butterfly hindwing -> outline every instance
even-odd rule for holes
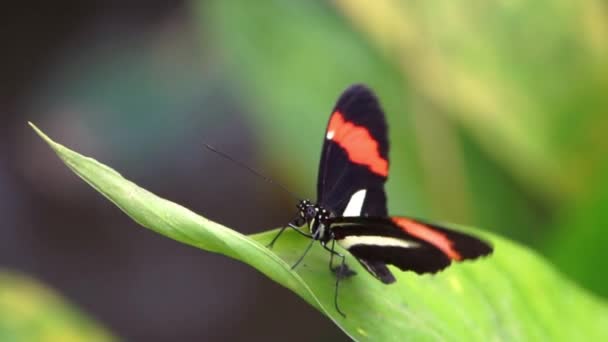
[[[390,218],[378,217],[340,217],[332,220],[330,226],[337,242],[345,248],[363,264],[388,264],[393,265],[405,271],[413,271],[420,274],[425,273],[434,273],[441,270],[450,265],[451,261],[461,261],[467,259],[471,259],[491,253],[492,248],[486,243],[469,235],[435,225],[430,225],[417,220],[401,217]],[[389,279],[370,271],[375,276],[384,282]]]

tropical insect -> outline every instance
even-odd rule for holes
[[[311,242],[292,268],[297,267],[316,240],[330,253],[329,268],[336,273],[335,296],[335,309],[344,316],[338,305],[338,291],[340,279],[356,274],[345,264],[345,256],[336,250],[336,243],[351,253],[369,273],[385,284],[392,284],[396,279],[387,265],[393,265],[404,271],[412,271],[420,274],[437,272],[449,266],[452,261],[462,261],[490,254],[493,248],[487,243],[470,235],[408,217],[392,217],[388,215],[384,185],[388,177],[389,163],[388,159],[389,145],[386,121],[378,100],[371,90],[363,85],[352,85],[340,96],[331,114],[324,139],[317,182],[317,201],[301,200],[297,203],[298,212],[296,217],[286,226],[281,229],[269,245],[270,249],[286,228],[290,227],[310,238]],[[334,267],[334,257],[339,258],[341,263]],[[303,226],[308,226],[309,230],[305,231]]]

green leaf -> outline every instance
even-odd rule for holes
[[[291,290],[331,319],[347,334],[356,340],[402,341],[406,338],[413,340],[453,340],[457,341],[516,340],[602,340],[608,338],[608,309],[602,301],[588,294],[564,278],[532,251],[496,236],[477,232],[493,243],[496,251],[491,257],[476,261],[455,265],[436,275],[418,276],[410,272],[396,272],[398,283],[391,285],[384,285],[365,272],[350,255],[347,262],[359,274],[341,282],[339,299],[341,308],[348,314],[345,319],[335,311],[333,302],[335,278],[328,268],[328,254],[317,245],[294,272],[289,266],[299,257],[308,241],[294,232],[285,233],[272,250],[264,247],[276,232],[272,231],[250,236],[246,236],[204,218],[183,207],[161,198],[125,179],[115,171],[93,159],[80,155],[53,141],[32,125],[35,130],[52,148],[68,167],[141,225],[178,241],[209,251],[222,254],[251,265],[273,280]]]
[[[58,294],[34,280],[22,275],[12,272],[2,270],[0,274],[0,341],[111,341],[116,339],[93,321],[64,301]]]

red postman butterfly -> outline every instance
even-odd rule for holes
[[[344,91],[331,114],[327,128],[321,156],[317,187],[317,203],[302,199],[297,205],[298,214],[287,226],[310,238],[311,242],[303,255],[293,266],[295,268],[304,257],[314,242],[318,241],[330,254],[330,269],[337,274],[335,300],[336,310],[343,315],[337,304],[337,292],[340,279],[355,274],[344,263],[344,256],[335,250],[336,242],[354,256],[368,272],[385,284],[393,283],[396,279],[387,265],[393,265],[404,271],[413,271],[419,274],[437,272],[449,266],[451,262],[477,258],[492,253],[492,247],[487,243],[467,234],[406,217],[390,217],[387,212],[386,198],[384,186],[388,176],[388,155],[389,145],[384,115],[377,99],[370,89],[362,85],[353,85]],[[270,248],[287,227],[283,227],[270,243]],[[341,264],[334,268],[333,256],[341,258]],[[301,229],[306,224],[309,228],[309,233]]]

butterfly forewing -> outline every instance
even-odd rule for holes
[[[478,257],[490,254],[493,248],[487,243],[473,236],[437,225],[428,223],[415,219],[403,217],[394,217],[390,219],[398,228],[407,234],[428,242],[441,251],[451,259],[458,261],[469,259],[474,259]]]
[[[328,208],[337,216],[387,216],[386,198],[384,184],[388,176],[388,153],[389,147],[385,117],[378,101],[373,92],[363,85],[352,85],[340,96],[331,114],[324,139],[317,186],[318,202]],[[391,283],[396,280],[382,260],[369,260],[363,257],[356,257],[367,271],[385,283]]]
[[[386,197],[384,191],[384,184],[388,175],[388,145],[387,128],[384,116],[376,97],[368,88],[362,85],[353,85],[346,90],[338,100],[330,117],[325,136],[321,158],[317,188],[318,202],[331,210],[337,215],[342,215],[353,195],[360,190],[366,190],[362,206],[356,216],[387,216]]]

